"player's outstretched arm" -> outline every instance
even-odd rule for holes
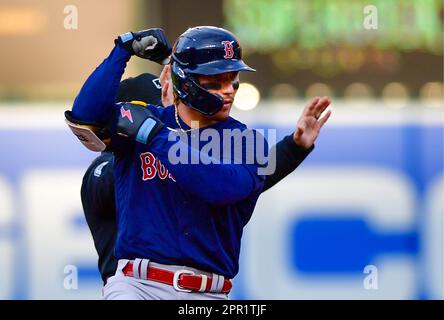
[[[206,202],[213,205],[230,205],[245,199],[254,193],[262,190],[265,177],[261,174],[259,168],[265,167],[267,163],[260,163],[256,157],[253,163],[246,161],[239,161],[234,160],[229,163],[221,162],[211,158],[207,153],[200,151],[191,147],[187,141],[181,141],[177,135],[171,135],[165,127],[153,137],[150,146],[150,151],[161,160],[161,161],[173,175],[179,187],[185,191]],[[174,164],[171,163],[170,158],[178,149],[185,150],[185,154],[189,155],[190,159],[200,159],[201,163],[197,164],[188,164],[179,162]],[[266,139],[262,136],[252,129],[252,132],[255,136],[255,143],[247,146],[243,144],[242,148],[247,152],[250,147],[264,144],[264,150],[268,150],[268,145]]]
[[[211,158],[208,154],[191,147],[187,141],[183,141],[178,131],[168,128],[156,116],[151,108],[134,103],[117,103],[120,108],[115,110],[119,112],[115,125],[110,127],[116,137],[114,143],[122,144],[122,147],[114,147],[115,151],[124,150],[127,146],[137,142],[148,146],[151,153],[161,161],[171,173],[179,187],[200,199],[214,205],[226,205],[235,203],[246,198],[255,192],[260,192],[263,187],[264,177],[259,174],[259,168],[267,164],[257,160],[250,164],[244,164],[234,161],[234,163],[223,163],[219,160]],[[201,164],[190,164],[179,162],[174,154],[176,149],[182,150],[193,159],[205,159]],[[262,139],[263,151],[268,149],[267,143],[264,137],[253,131],[256,139]],[[260,142],[251,144],[256,147]],[[172,162],[170,156],[175,158]],[[250,151],[255,154],[254,150]]]
[[[126,124],[120,128],[125,130],[119,134],[148,145],[156,136],[156,140],[150,147],[154,154],[160,158],[177,179],[177,183],[187,191],[208,202],[217,205],[234,203],[247,197],[258,188],[264,191],[274,185],[295,169],[311,151],[322,127],[328,119],[331,113],[329,110],[324,117],[320,117],[330,103],[328,98],[315,98],[307,105],[298,121],[298,126],[294,134],[283,139],[278,145],[276,171],[270,176],[264,176],[267,178],[265,188],[262,188],[263,181],[255,172],[256,168],[234,164],[180,165],[169,165],[168,150],[177,142],[167,139],[168,131],[161,132],[162,127],[158,119],[149,114],[150,110],[143,110],[143,116],[140,123],[146,123],[151,125],[137,125],[134,130],[128,130],[127,126],[130,122],[123,118],[118,122]],[[199,153],[187,145],[182,146],[188,150],[188,154]],[[138,128],[154,128],[157,130],[142,130]],[[194,159],[201,159],[202,155],[196,154]],[[138,109],[136,105],[131,108]],[[132,128],[135,122],[131,122]]]

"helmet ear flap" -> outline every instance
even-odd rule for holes
[[[191,74],[186,73],[180,65],[175,61],[173,61],[171,69],[171,73],[173,85],[173,90],[184,104],[193,109],[207,116],[212,116],[222,109],[224,101],[219,95],[213,94],[201,87]]]
[[[179,65],[177,62],[173,61],[171,68],[171,74],[174,92],[178,95],[178,97],[182,99],[186,98],[187,94],[185,86],[186,80],[185,74],[183,70]]]

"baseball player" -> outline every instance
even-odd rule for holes
[[[256,200],[263,188],[264,177],[257,174],[260,164],[217,163],[192,165],[171,164],[167,156],[169,150],[175,142],[168,140],[169,126],[189,134],[194,130],[190,126],[192,120],[200,120],[198,129],[210,127],[218,131],[228,128],[247,130],[244,125],[228,116],[238,85],[238,71],[254,71],[241,60],[241,50],[237,39],[226,30],[212,27],[200,27],[188,30],[178,39],[172,57],[172,74],[176,98],[175,105],[162,109],[149,105],[145,109],[134,103],[114,104],[115,93],[126,63],[132,54],[157,56],[164,40],[158,30],[148,30],[140,33],[121,36],[111,54],[94,72],[87,81],[75,101],[72,113],[67,113],[70,127],[86,146],[93,150],[103,150],[106,142],[115,155],[114,166],[118,229],[115,253],[119,260],[116,274],[109,279],[104,289],[104,298],[117,299],[225,299],[231,288],[230,280],[237,272],[242,229],[251,216]],[[311,148],[322,126],[331,114],[319,117],[328,105],[328,99],[315,99],[304,111],[293,137],[295,142],[304,149]],[[203,153],[199,150],[185,146],[190,153]]]
[[[113,170],[114,158],[112,152],[106,151],[96,158],[88,168],[83,178],[81,193],[82,203],[86,219],[92,235],[99,258],[98,265],[102,280],[106,283],[106,279],[115,274],[117,266],[117,261],[114,257],[114,247],[117,230]],[[117,92],[116,101],[130,101],[137,100],[156,105],[161,101],[164,106],[172,105],[173,94],[168,92],[170,82],[169,66],[165,66],[160,78],[167,76],[169,81],[163,81],[150,74],[143,74],[137,77],[122,81]],[[276,169],[274,173],[266,176],[262,192],[266,191],[296,169],[314,148],[304,149],[295,143],[294,132],[276,144]],[[162,83],[161,90],[158,83]]]

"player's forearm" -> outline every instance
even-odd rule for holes
[[[126,50],[118,45],[113,48],[110,54],[95,70],[89,77],[84,84],[74,102],[72,110],[72,114],[77,120],[99,123],[106,123],[112,115],[116,95],[120,81],[131,55]]]
[[[297,145],[293,140],[293,134],[288,136],[287,136],[276,144],[277,145],[272,148],[276,148],[276,164],[274,173],[266,176],[266,178],[262,192],[263,192],[269,189],[279,182],[296,169],[305,159],[309,155],[313,149],[314,145],[309,149],[305,149]]]
[[[155,156],[157,156],[173,175],[178,185],[184,190],[192,194],[198,198],[213,205],[227,205],[232,204],[247,198],[255,192],[259,192],[263,186],[263,177],[257,174],[257,166],[244,164],[228,164],[206,161],[204,162],[209,164],[198,163],[200,164],[171,164],[168,154],[174,144],[178,143],[182,144],[181,150],[186,150],[192,159],[201,159],[205,157],[210,160],[208,156],[191,147],[183,141],[168,141],[168,133],[165,129],[155,137],[151,145],[151,150]]]

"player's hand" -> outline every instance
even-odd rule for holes
[[[306,149],[310,148],[314,143],[317,138],[322,127],[327,121],[331,114],[330,109],[323,117],[322,114],[331,103],[328,97],[324,97],[321,99],[318,97],[316,97],[305,107],[301,116],[298,121],[296,130],[293,135],[293,139],[295,143],[302,147]]]
[[[171,65],[169,64],[165,65],[161,73],[159,78],[161,86],[162,86],[162,105],[166,107],[171,105],[174,104],[174,100],[173,89],[171,74]]]
[[[115,41],[115,43],[120,45],[126,49],[132,55],[136,55],[144,59],[150,60],[160,64],[167,64],[169,61],[169,57],[172,51],[171,46],[162,29],[158,28],[152,28],[150,29],[144,30],[134,33],[130,32],[120,35]]]

